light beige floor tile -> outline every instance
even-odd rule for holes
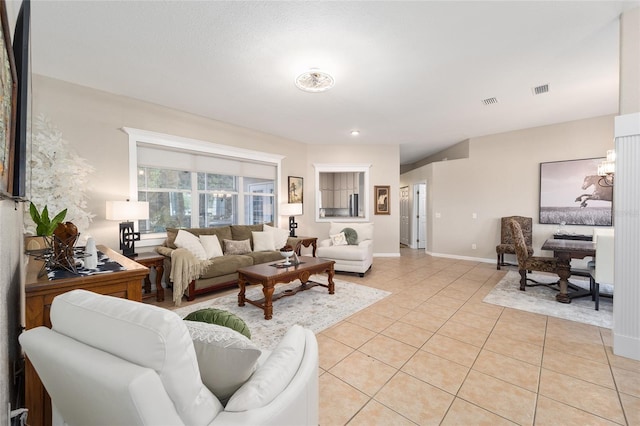
[[[443,335],[434,334],[421,349],[467,367],[471,367],[475,361],[481,348]]]
[[[353,348],[358,348],[366,342],[376,336],[376,333],[361,326],[347,322],[342,322],[324,331],[323,334],[336,340]]]
[[[397,413],[374,400],[371,400],[348,424],[350,426],[387,426],[391,425],[396,426],[411,426],[417,424]]]
[[[478,406],[516,423],[523,425],[532,425],[534,416],[536,398],[536,394],[514,385],[476,371],[471,370],[467,378],[463,384],[458,394],[459,397]]]
[[[612,426],[617,424],[592,414],[550,399],[543,396],[539,396],[537,404],[535,423],[536,426],[556,426],[560,424],[564,426],[583,426],[587,425],[592,426]]]
[[[549,337],[545,339],[545,347],[550,349],[575,355],[591,361],[607,364],[608,362],[605,347],[601,344],[591,343],[553,337]]]
[[[482,347],[484,344],[488,336],[488,332],[462,324],[451,321],[449,321],[442,326],[436,333],[442,335],[453,338],[462,342],[471,344],[475,346]]]
[[[358,351],[355,351],[331,369],[330,373],[364,393],[370,396],[374,395],[398,370],[394,368]]]
[[[495,326],[496,320],[492,319],[472,313],[467,311],[459,310],[450,319],[450,321],[458,322],[481,330],[488,333],[492,331],[493,327]]]
[[[457,393],[467,375],[469,368],[448,360],[424,351],[418,351],[400,370],[454,395]]]
[[[413,325],[424,329],[432,332],[436,332],[438,330],[446,323],[447,319],[431,315],[431,314],[419,311],[412,311],[412,312],[399,320],[399,321]]]
[[[446,297],[454,299],[465,302],[472,296],[475,290],[469,290],[463,291],[455,289],[449,286],[440,292],[439,291],[438,296]],[[462,306],[461,304],[457,306]]]
[[[613,367],[612,369],[617,387],[620,392],[640,398],[640,373]]]
[[[547,369],[581,379],[586,381],[613,389],[615,389],[614,381],[611,373],[611,369],[609,365],[588,360],[569,353],[561,352],[549,348],[545,348],[542,366]]]
[[[538,380],[540,373],[540,367],[503,355],[486,350],[482,350],[472,368],[475,370],[537,393],[538,385]]]
[[[414,422],[421,425],[438,425],[447,411],[453,400],[454,396],[409,375],[400,372],[389,381],[374,398],[379,402]]]
[[[392,324],[381,333],[386,336],[418,348],[422,346],[433,334],[432,332],[416,326],[399,321]]]
[[[496,305],[492,305],[482,302],[478,302],[474,303],[468,302],[459,309],[465,312],[470,312],[492,319],[498,319],[503,312],[504,308]]]
[[[368,329],[377,333],[378,333],[387,328],[392,321],[387,317],[378,314],[373,310],[364,310],[347,319],[348,322],[355,324]]]
[[[411,310],[407,308],[398,305],[386,300],[382,300],[376,304],[376,312],[380,315],[390,318],[392,320],[397,320],[403,317],[408,314]]]
[[[504,315],[500,317],[493,330],[492,333],[510,338],[519,341],[540,346],[543,346],[545,339],[545,325],[537,325],[525,323],[515,323],[508,319],[505,319]]]
[[[459,308],[465,303],[466,299],[462,300],[457,299],[445,296],[438,294],[429,299],[429,301],[435,304],[440,305],[446,307]]]
[[[610,364],[615,367],[623,369],[640,373],[640,361],[635,360],[628,358],[616,355],[613,352],[612,346],[606,346],[606,354]]]
[[[472,404],[459,398],[456,398],[440,426],[460,426],[464,425],[485,426],[504,426],[515,425],[517,424],[506,419]]]
[[[627,421],[629,426],[640,426],[640,398],[632,397],[634,396],[624,394],[620,394],[621,401],[623,406]]]
[[[624,418],[617,391],[549,370],[543,368],[541,373],[539,394],[582,410],[624,425]]]
[[[398,341],[382,335],[378,335],[362,346],[359,350],[364,353],[373,357],[389,365],[398,369],[414,355],[418,349],[410,345]]]
[[[424,302],[414,309],[417,311],[423,312],[442,319],[447,320],[459,309],[456,307],[451,307],[438,305],[428,300]]]
[[[485,344],[484,348],[531,364],[540,366],[542,362],[543,346],[528,343],[516,340],[498,333],[492,333]]]
[[[317,335],[319,355],[319,366],[324,369],[328,370],[355,350],[354,349],[323,334]]]
[[[344,425],[367,403],[369,397],[329,373],[327,373],[319,378],[319,409],[320,425]]]

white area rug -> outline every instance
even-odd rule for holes
[[[283,297],[273,302],[273,316],[271,320],[265,320],[263,310],[248,303],[243,307],[238,306],[236,293],[173,310],[182,317],[196,310],[212,307],[232,312],[240,317],[247,323],[252,336],[251,340],[260,348],[272,350],[288,329],[296,323],[317,333],[331,326],[391,294],[390,292],[335,279],[334,276],[335,294],[329,295],[327,287],[317,286],[291,296]],[[262,286],[252,285],[246,289],[246,298],[253,300],[263,299]],[[287,289],[300,286],[300,281],[296,280],[288,284],[276,284],[275,295]],[[328,279],[323,275],[313,275],[310,280],[326,284]]]
[[[516,271],[509,271],[505,276],[483,300],[485,302],[507,307],[584,323],[611,329],[613,324],[613,305],[612,298],[600,297],[599,311],[595,311],[595,305],[590,296],[573,299],[569,305],[557,302],[555,297],[558,292],[545,286],[527,287],[525,292],[519,290],[520,274]],[[527,274],[528,277],[540,282],[553,282],[557,280],[552,275]],[[570,277],[570,282],[588,290],[589,286],[589,280],[583,277]],[[605,293],[612,294],[612,288],[608,286],[600,286],[601,294]]]

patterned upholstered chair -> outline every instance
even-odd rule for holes
[[[515,248],[510,226],[510,220],[516,220],[519,224],[523,233],[527,250],[529,256],[533,255],[534,251],[532,245],[532,218],[519,216],[501,217],[501,243],[496,246],[497,258],[497,269],[500,270],[501,266],[510,265],[504,262],[504,254],[516,254]]]
[[[515,220],[511,220],[510,225],[511,231],[513,236],[519,272],[521,277],[520,282],[520,290],[525,291],[526,286],[534,286],[543,285],[547,286],[557,284],[555,283],[540,283],[534,280],[527,278],[527,271],[536,271],[556,273],[557,269],[558,259],[554,257],[531,256],[528,251],[520,224]],[[532,282],[535,284],[527,284],[527,280]]]

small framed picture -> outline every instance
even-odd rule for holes
[[[390,202],[389,198],[390,194],[390,186],[375,186],[374,189],[375,210],[374,211],[376,215],[390,215]]]
[[[288,176],[288,203],[303,203],[303,177]]]

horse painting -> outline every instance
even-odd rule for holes
[[[586,190],[593,185],[594,188],[592,194],[582,194],[575,199],[575,202],[580,202],[580,207],[583,208],[587,207],[587,201],[592,200],[607,201],[612,202],[613,194],[613,190],[612,186],[600,186],[599,181],[603,178],[598,175],[586,175],[581,190]]]

